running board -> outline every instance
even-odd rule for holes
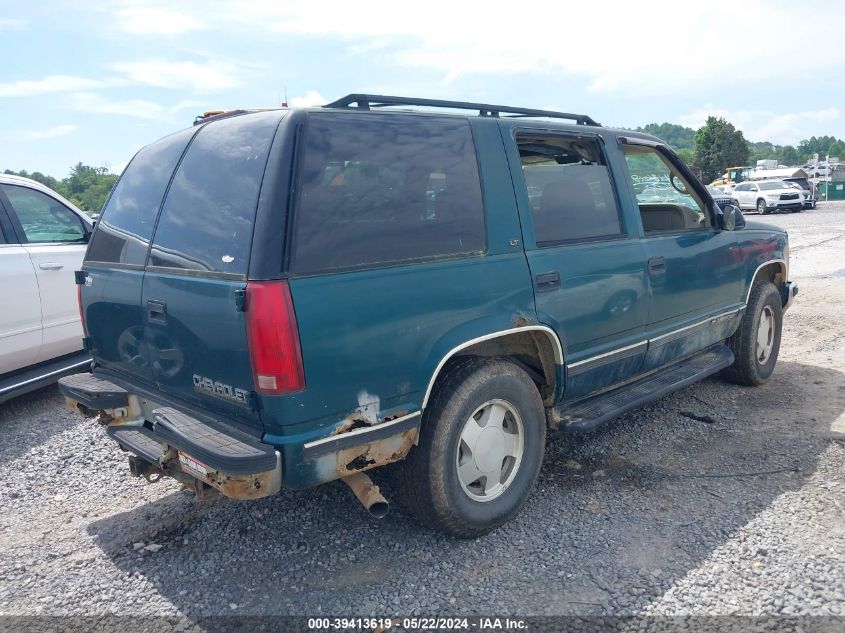
[[[652,374],[603,393],[586,397],[560,405],[550,412],[552,420],[557,420],[556,430],[581,432],[590,430],[626,412],[654,401],[672,392],[692,384],[733,364],[734,356],[730,349],[724,345],[717,345],[701,353]]]
[[[90,355],[84,351],[75,353],[47,361],[0,377],[0,403],[10,399],[56,382],[60,377],[70,373],[89,369],[91,361]]]

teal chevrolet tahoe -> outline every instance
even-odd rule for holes
[[[789,279],[788,235],[777,227],[745,221],[739,208],[716,205],[706,189],[667,145],[649,135],[602,127],[588,116],[497,105],[353,94],[321,108],[223,112],[140,149],[112,191],[76,279],[92,372],[62,378],[59,386],[72,408],[97,419],[128,456],[132,473],[152,481],[168,475],[196,492],[249,500],[342,478],[374,516],[383,516],[389,506],[366,472],[389,463],[409,506],[424,522],[462,538],[481,535],[512,519],[530,494],[541,467],[547,434],[587,431],[630,410],[718,372],[734,384],[759,385],[770,379],[778,356],[783,316],[798,290]]]

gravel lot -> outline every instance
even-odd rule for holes
[[[519,615],[726,614],[845,614],[845,215],[845,203],[822,203],[815,211],[764,218],[790,230],[793,277],[801,291],[787,318],[780,360],[772,382],[752,390],[710,379],[623,418],[590,435],[560,438],[550,443],[537,490],[518,519],[477,542],[458,541],[424,529],[397,506],[383,522],[370,519],[342,483],[245,504],[224,500],[202,503],[170,481],[151,485],[129,476],[125,457],[97,426],[66,411],[54,387],[0,405],[0,615],[36,614],[211,615],[304,615],[515,614]],[[376,478],[391,498],[389,471]],[[682,413],[711,416],[715,422],[700,422]]]

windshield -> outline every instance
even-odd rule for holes
[[[802,189],[810,189],[809,183],[806,179],[802,178],[795,179],[786,181],[788,184],[795,185]]]
[[[772,181],[766,182],[759,183],[759,188],[764,191],[769,190],[786,189],[787,187],[785,183],[781,181]]]

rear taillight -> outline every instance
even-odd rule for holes
[[[304,390],[305,382],[297,325],[288,281],[267,282],[248,282],[246,290],[246,319],[248,340],[255,390],[263,395],[276,395]]]

